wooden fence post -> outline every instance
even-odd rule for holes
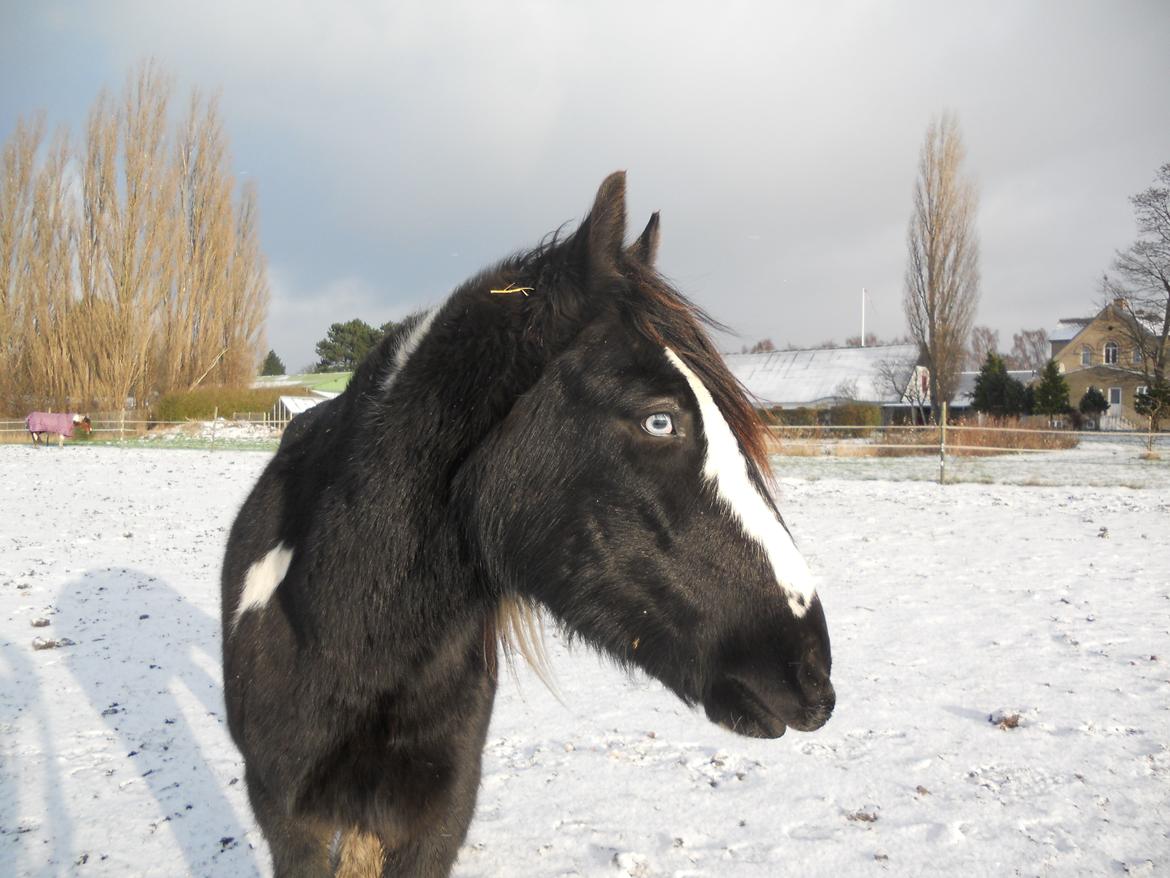
[[[946,433],[947,421],[947,402],[943,400],[940,425],[940,447],[939,470],[939,485],[945,484]]]

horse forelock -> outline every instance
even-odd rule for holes
[[[673,350],[700,379],[709,392],[743,451],[765,482],[772,481],[768,461],[766,428],[750,398],[749,393],[731,372],[709,336],[706,327],[720,328],[720,324],[659,277],[648,277],[643,272],[634,285],[632,306],[629,310],[636,329],[645,339],[658,347]]]

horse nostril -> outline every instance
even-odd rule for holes
[[[835,691],[828,674],[820,663],[807,662],[802,662],[797,678],[801,697],[805,704],[831,711],[835,705]]]

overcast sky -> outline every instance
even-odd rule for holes
[[[806,2],[362,2],[106,0],[102,3],[0,0],[0,137],[8,138],[18,117],[41,110],[76,133],[99,88],[120,89],[130,68],[151,55],[174,76],[181,95],[191,86],[220,91],[237,174],[257,183],[272,292],[267,338],[291,371],[313,361],[313,347],[331,322],[358,317],[376,325],[438,300],[470,273],[586,212],[600,179],[615,168],[628,170],[631,237],[654,209],[662,210],[663,240],[658,266],[683,290],[742,335],[722,340],[728,350],[760,338],[810,345],[859,333],[861,287],[871,292],[868,328],[886,337],[905,332],[901,303],[906,231],[918,152],[930,116],[946,109],[957,113],[981,195],[982,297],[977,320],[998,330],[1005,350],[1014,332],[1094,310],[1101,272],[1135,234],[1128,196],[1148,186],[1170,151],[1170,2],[984,2],[980,3]]]

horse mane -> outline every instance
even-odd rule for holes
[[[490,673],[498,677],[498,662],[495,648],[498,644],[511,677],[517,681],[515,658],[521,656],[548,691],[560,700],[545,642],[545,627],[540,609],[533,601],[518,595],[511,594],[503,597],[497,606],[494,615],[488,618],[485,634],[485,655]]]

